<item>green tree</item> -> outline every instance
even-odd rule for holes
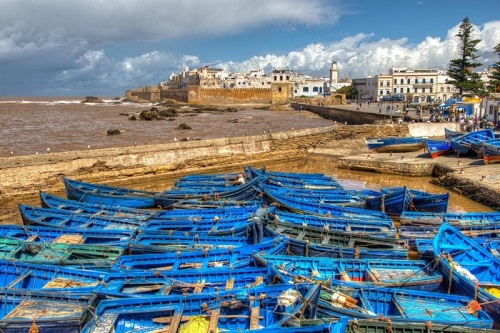
[[[460,25],[459,33],[456,35],[460,41],[459,58],[451,60],[449,65],[448,74],[452,80],[448,81],[448,83],[453,84],[459,91],[460,96],[467,96],[481,94],[484,92],[484,84],[478,72],[474,72],[474,68],[481,66],[483,64],[473,61],[478,58],[476,46],[481,40],[479,39],[473,39],[472,34],[474,29],[468,17],[466,17]]]
[[[355,99],[356,95],[356,90],[353,84],[352,84],[348,86],[344,86],[337,90],[336,93],[341,94],[345,94],[347,99]]]
[[[500,92],[500,43],[494,47],[494,49],[495,53],[499,56],[499,60],[492,65],[492,71],[490,75],[488,76],[490,80],[489,83],[488,87],[488,91],[493,92]]]

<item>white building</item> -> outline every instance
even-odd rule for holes
[[[487,96],[482,98],[481,111],[481,115],[486,117],[487,120],[492,122],[498,127],[500,127],[500,93],[491,93]]]

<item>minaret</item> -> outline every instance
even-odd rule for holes
[[[333,61],[331,66],[330,73],[330,83],[338,83],[338,70],[337,63],[334,61]]]

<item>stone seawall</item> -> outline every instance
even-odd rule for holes
[[[304,156],[309,148],[333,139],[334,125],[333,127],[315,128],[252,136],[169,143],[165,144],[103,149],[0,158],[0,199],[16,196],[32,195],[40,190],[60,190],[62,186],[61,176],[73,177],[78,179],[103,183],[116,181],[130,177],[151,176],[180,170],[198,172],[207,168],[249,164],[253,161],[262,161]]]

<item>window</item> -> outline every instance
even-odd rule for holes
[[[400,88],[400,93],[404,93],[404,88]]]
[[[418,89],[416,88],[414,88],[414,93],[417,93],[418,91]]]
[[[430,87],[429,89],[430,93],[433,93],[433,87]]]
[[[286,76],[286,80],[289,81],[290,77],[288,76]]]
[[[411,82],[411,80],[409,79],[407,79],[407,84],[410,84]]]
[[[274,76],[274,81],[277,81],[277,76]]]
[[[426,91],[425,92],[426,88],[424,88],[426,87],[422,88],[422,93],[425,93]]]
[[[430,78],[430,83],[434,83],[434,79],[432,78]]]
[[[283,77],[284,76],[280,75],[280,81],[283,81]]]
[[[282,92],[282,87],[278,87],[278,92]]]
[[[418,84],[419,82],[418,78],[415,79],[415,84]]]
[[[380,85],[381,86],[383,86],[383,82],[381,80]]]
[[[313,92],[318,92],[319,91],[318,87],[313,87]]]
[[[383,90],[380,90],[379,93],[379,95],[383,95]]]
[[[400,80],[400,84],[404,84],[404,79],[401,78]]]
[[[397,88],[394,88],[394,93],[397,93]]]
[[[440,92],[444,92],[444,87],[440,87]]]
[[[424,77],[422,80],[422,83],[426,83],[426,79]]]
[[[394,84],[397,84],[397,79],[394,79]]]
[[[407,87],[407,93],[410,93],[410,89],[411,88]]]
[[[304,92],[309,92],[309,87],[304,86],[302,90]]]

